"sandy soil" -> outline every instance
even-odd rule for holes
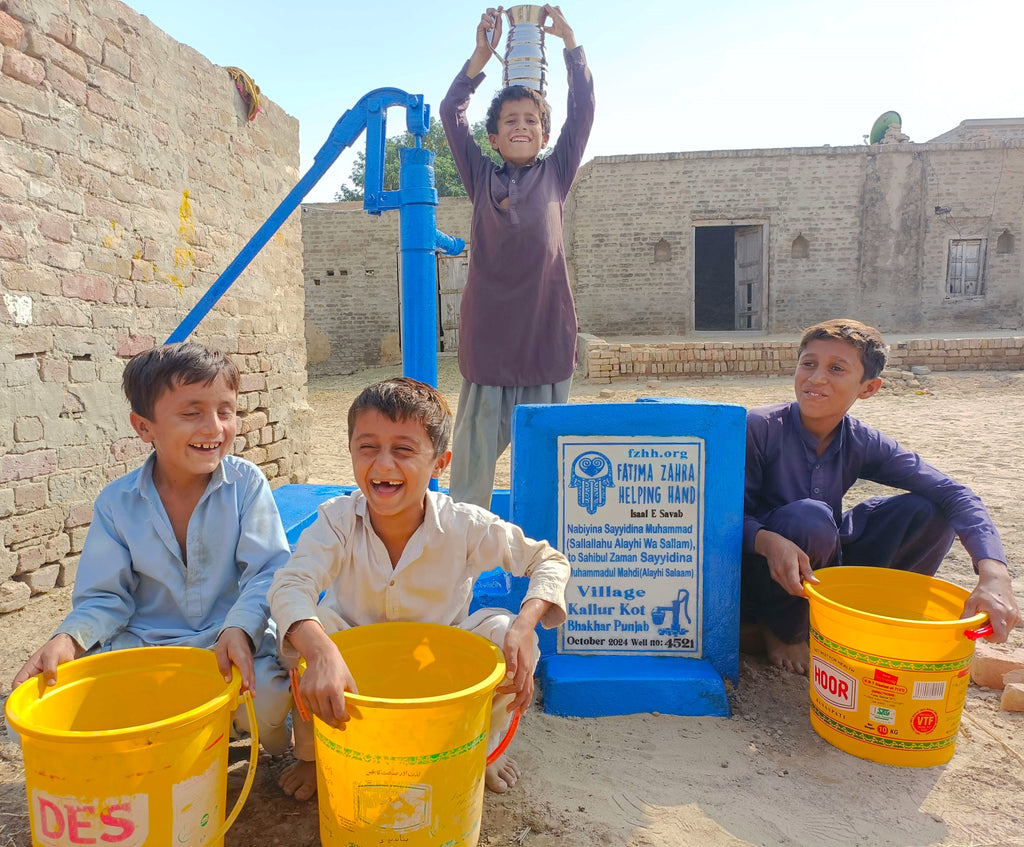
[[[683,845],[793,847],[1006,847],[1024,844],[1024,716],[998,711],[998,692],[970,687],[955,756],[948,765],[926,769],[898,768],[853,758],[818,738],[808,723],[808,681],[772,669],[761,656],[743,655],[738,689],[729,693],[733,718],[691,718],[650,714],[594,719],[560,719],[535,708],[528,712],[512,749],[527,775],[509,794],[485,798],[481,845],[679,847]],[[1024,555],[1024,481],[1019,453],[1024,415],[1024,373],[933,375],[896,383],[854,411],[975,489],[992,512],[1013,564]],[[231,847],[319,844],[316,806],[282,799],[274,783],[286,760],[261,756],[254,791],[226,843]],[[694,397],[751,406],[790,398],[790,380],[725,378],[596,386],[581,382],[574,387],[573,402],[622,402],[653,395]],[[315,414],[314,483],[352,483],[343,429],[347,407],[360,387],[395,371],[377,370],[311,382],[309,396]],[[6,682],[70,606],[67,590],[34,599],[27,608],[3,618],[4,646],[0,653],[0,680]],[[20,750],[0,736],[0,847],[30,844]],[[975,582],[968,558],[957,543],[939,575],[968,587]],[[453,360],[442,358],[439,382],[455,408],[459,380]],[[231,791],[239,790],[247,757],[244,743],[232,747]],[[1013,581],[1018,602],[1024,605],[1024,575]],[[495,484],[508,486],[507,455]],[[861,484],[850,494],[859,498],[874,491]],[[1024,645],[1024,632],[1016,630],[1010,644]]]

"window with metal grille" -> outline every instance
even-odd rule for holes
[[[987,244],[987,239],[959,239],[950,241],[947,270],[946,296],[952,298],[961,298],[984,296],[984,275]]]

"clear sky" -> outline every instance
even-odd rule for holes
[[[1024,117],[1020,40],[1024,15],[1022,0],[989,0],[978,5],[957,0],[774,0],[756,3],[751,0],[623,0],[564,0],[561,8],[585,51],[595,79],[597,114],[586,156],[724,149],[859,145],[881,112],[897,110],[912,141],[926,141],[970,118]],[[447,87],[473,48],[475,27],[486,5],[465,0],[245,0],[128,0],[128,4],[176,39],[192,46],[215,63],[244,69],[267,96],[300,121],[301,170],[304,174],[338,118],[369,90],[389,86],[425,96],[434,116]],[[306,196],[306,201],[327,202],[347,179],[357,150],[366,148],[363,135]],[[558,39],[548,39],[554,127],[560,126],[565,112],[565,73]],[[501,66],[493,58],[469,113],[471,121],[483,120],[487,103],[501,82]],[[405,130],[404,112],[392,109],[388,117],[389,135]]]

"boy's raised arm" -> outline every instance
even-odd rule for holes
[[[500,7],[488,9],[481,17],[476,29],[476,47],[470,58],[456,76],[440,104],[439,113],[453,159],[468,196],[472,201],[475,197],[476,187],[493,164],[492,160],[481,150],[474,137],[467,116],[470,98],[483,78],[480,74],[492,55],[488,39],[500,39],[501,27]]]
[[[565,120],[561,127],[551,157],[558,167],[561,175],[563,193],[567,195],[581,163],[593,124],[595,112],[595,101],[593,79],[583,50],[577,43],[573,32],[558,7],[549,5],[544,8],[552,19],[552,24],[544,28],[546,32],[563,39],[568,76],[568,88]]]

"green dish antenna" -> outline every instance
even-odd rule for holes
[[[896,111],[886,111],[877,118],[871,129],[869,137],[869,143],[874,144],[879,143],[882,139],[890,126],[894,126],[900,131],[902,123],[901,116]]]

